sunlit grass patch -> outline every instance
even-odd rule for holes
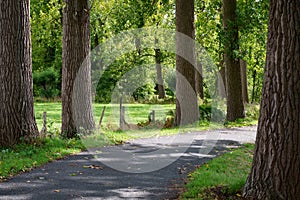
[[[63,140],[59,138],[47,138],[43,139],[37,139],[31,144],[25,143],[23,142],[12,147],[8,148],[0,148],[0,181],[8,177],[16,174],[20,172],[24,172],[30,170],[35,167],[40,166],[52,160],[58,159],[71,154],[78,153],[84,148],[81,141],[73,139],[67,140]]]
[[[246,181],[246,179],[249,174],[253,157],[254,144],[247,144],[242,147],[238,149],[234,150],[212,160],[201,166],[194,172],[189,175],[189,180],[185,188],[186,192],[182,194],[180,199],[218,199],[215,195],[221,195],[227,197],[224,199],[230,199],[230,196],[239,197],[241,196],[241,191]]]

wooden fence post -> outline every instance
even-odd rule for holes
[[[43,126],[40,132],[40,134],[43,138],[46,134],[47,132],[47,112],[43,112]]]
[[[120,125],[120,129],[123,130],[124,128],[124,120],[125,122],[124,118],[124,114],[125,114],[122,100],[122,96],[120,99],[120,123],[119,121]]]
[[[155,122],[155,110],[152,110],[152,122]]]

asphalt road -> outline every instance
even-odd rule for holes
[[[123,145],[90,150],[79,154],[70,156],[64,159],[52,162],[42,167],[35,169],[30,172],[18,175],[5,182],[0,183],[0,199],[79,199],[176,199],[188,174],[193,171],[196,167],[225,152],[231,147],[236,147],[244,143],[255,143],[256,127],[248,127],[200,132],[196,132],[174,136],[135,140]]]

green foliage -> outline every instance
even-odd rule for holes
[[[59,95],[60,91],[58,88],[60,88],[60,82],[59,80],[60,78],[56,71],[52,68],[49,68],[42,71],[38,72],[37,71],[33,73],[34,93],[35,96],[45,97],[47,99],[52,99],[57,96]]]
[[[225,196],[225,199],[227,199],[231,196],[235,198],[241,196],[241,190],[245,183],[250,170],[253,157],[253,153],[254,145],[248,144],[240,148],[229,152],[219,157],[212,160],[201,166],[194,172],[189,175],[189,180],[186,186],[185,185],[186,192],[182,194],[180,199],[220,199],[215,195],[220,195]],[[217,191],[217,194],[214,194],[214,191]]]
[[[247,68],[248,88],[251,96],[251,101],[258,102],[261,95],[262,82],[266,53],[267,26],[268,14],[268,6],[269,2],[267,0],[253,1],[242,0],[237,2],[237,25],[239,29],[239,51],[235,51],[233,56],[247,61]],[[213,60],[219,70],[223,64],[224,45],[227,41],[227,40],[224,34],[222,20],[222,0],[209,0],[207,1],[195,1],[195,12],[197,17],[195,22],[196,32],[196,41],[205,48]]]
[[[61,69],[62,45],[62,0],[49,0],[43,1],[35,0],[31,0],[31,25],[32,47],[32,54],[33,70],[40,70],[45,69],[49,67],[59,70]]]
[[[247,61],[248,73],[248,84],[249,92],[251,96],[251,102],[259,102],[261,97],[263,78],[266,54],[266,49],[268,25],[268,19],[269,1],[265,0],[255,1],[251,1],[243,0],[238,2],[238,11],[240,38],[240,43],[239,41],[240,49],[240,53],[243,59]]]
[[[35,167],[40,166],[48,162],[56,159],[61,158],[67,155],[80,152],[84,148],[79,140],[73,140],[75,139],[68,140],[64,140],[57,138],[51,138],[37,139],[31,144],[25,143],[21,143],[10,148],[4,148],[0,149],[0,181],[5,179],[20,172],[28,171]]]
[[[34,81],[34,93],[35,97],[39,97],[52,98],[59,96],[61,88],[61,77],[62,55],[62,0],[49,0],[43,1],[35,0],[31,0],[30,8],[31,10],[31,27],[32,49],[32,56],[33,72],[35,80]],[[47,72],[42,72],[45,70]]]
[[[114,36],[123,31],[131,29],[142,28],[146,26],[169,27],[173,26],[173,1],[165,0],[153,0],[139,1],[141,0],[125,1],[114,1],[94,2],[91,11],[91,39],[93,48],[104,42],[109,38]],[[132,51],[121,56],[106,66],[107,63],[102,63],[106,69],[99,80],[95,80],[94,83],[98,81],[96,96],[96,102],[103,103],[110,103],[112,91],[117,87],[117,83],[122,77],[124,75],[135,67],[150,64],[155,64],[154,54],[154,49],[139,49],[140,38],[136,38],[135,42],[136,46]],[[154,100],[156,95],[153,89],[155,87],[155,83],[148,84],[149,80],[145,85],[137,89],[132,96],[131,101],[135,100],[139,102],[143,101],[144,102]],[[165,52],[161,51],[161,61],[164,66],[164,61],[169,66],[174,67],[174,57]],[[139,74],[135,74],[135,79],[140,80]],[[169,65],[170,62],[169,57],[172,57],[172,65]],[[154,77],[150,73],[147,77]],[[168,87],[167,82],[166,84],[166,90]],[[163,71],[167,71],[164,68]],[[170,96],[174,94],[170,93]],[[154,43],[155,38],[153,38]]]
[[[226,122],[223,124],[227,127],[231,127],[248,126],[257,125],[259,117],[260,111],[259,113],[260,109],[258,108],[260,108],[259,104],[246,104],[245,106],[246,114],[246,118],[238,119],[236,121],[232,122]]]
[[[200,120],[206,121],[221,122],[225,119],[225,113],[221,110],[217,108],[211,108],[213,107],[209,104],[204,104],[199,106]]]
[[[159,28],[175,29],[175,20],[174,16],[175,4],[175,0],[131,0],[133,1],[121,0],[119,1],[113,0],[111,1],[91,1],[90,19],[91,23],[91,46],[94,48],[108,39],[123,31],[138,28],[150,26],[156,26]],[[34,74],[38,74],[42,71],[51,68],[58,76],[56,90],[41,92],[41,88],[35,86],[35,96],[59,96],[61,88],[62,40],[62,12],[63,4],[62,0],[49,0],[43,1],[31,0],[31,20],[32,42],[33,68]],[[250,1],[242,0],[238,2],[237,16],[238,14],[239,40],[239,51],[234,51],[235,57],[246,59],[248,66],[248,77],[249,89],[252,101],[259,101],[261,90],[263,71],[265,61],[268,9],[268,1],[264,0],[256,1]],[[216,72],[223,64],[223,55],[225,38],[222,26],[222,0],[202,0],[195,2],[195,13],[196,17],[195,24],[197,42],[205,48],[213,60],[218,69],[211,69]],[[137,43],[137,48],[127,55],[117,59],[102,76],[97,87],[97,91],[96,98],[97,102],[109,103],[111,93],[119,79],[127,72],[135,66],[149,63],[154,64],[154,53],[153,49],[144,49],[140,50]],[[175,56],[163,51],[161,60],[163,65],[175,68]],[[170,97],[174,97],[172,79],[166,77],[166,90]],[[152,94],[152,89],[147,86],[140,89],[141,94],[137,91],[134,96],[145,96],[145,88],[148,88],[147,94]],[[210,91],[209,86],[210,80],[205,80],[205,94]],[[150,98],[155,99],[153,95],[148,95]]]

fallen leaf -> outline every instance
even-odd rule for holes
[[[84,165],[83,168],[97,169],[101,170],[104,168],[102,166],[94,165]]]

